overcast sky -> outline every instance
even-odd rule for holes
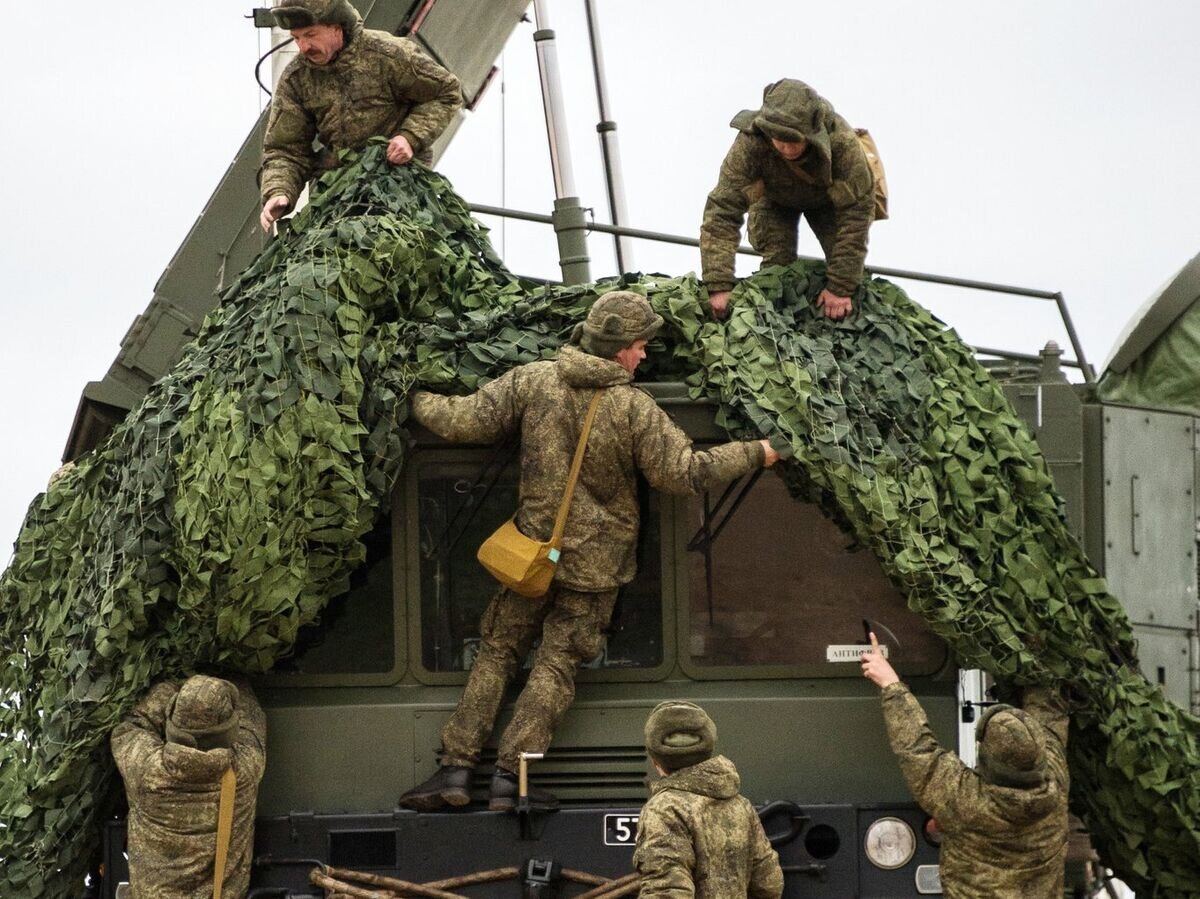
[[[1200,189],[1196,90],[1200,80],[1200,5],[1191,0],[1128,2],[910,0],[716,3],[699,0],[597,0],[632,221],[634,226],[693,235],[732,132],[727,123],[737,110],[758,105],[763,85],[786,75],[808,81],[854,124],[871,128],[882,153],[890,183],[892,219],[872,228],[869,263],[1065,291],[1093,364],[1101,364],[1131,313],[1200,249],[1195,209]],[[8,78],[0,124],[0,268],[3,272],[0,397],[5,422],[0,451],[0,559],[6,559],[27,505],[59,462],[81,389],[104,375],[125,332],[259,114],[263,98],[251,75],[261,38],[244,18],[252,3],[210,0],[200,5],[129,0],[100,9],[67,3],[34,19],[34,3],[9,10]],[[469,200],[548,212],[553,198],[530,24],[519,26],[499,64],[502,72],[439,166]],[[596,111],[581,0],[550,0],[551,26],[557,30],[579,193],[606,220],[595,131]],[[1033,352],[1048,339],[1065,340],[1046,305],[904,285],[971,341]],[[514,270],[554,276],[553,239],[548,227],[511,225],[494,235]],[[636,268],[678,274],[698,268],[697,254],[639,244]],[[591,241],[594,276],[613,273],[611,243],[597,234]],[[805,230],[801,250],[817,251]]]

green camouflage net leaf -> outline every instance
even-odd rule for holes
[[[1072,720],[1073,801],[1107,860],[1143,896],[1200,896],[1200,752],[1197,721],[1172,705],[1137,673],[1130,627],[1070,533],[1039,449],[996,385],[956,336],[887,281],[864,283],[850,320],[833,325],[811,311],[824,271],[807,263],[764,271],[739,285],[727,323],[702,315],[704,292],[694,278],[641,277],[587,287],[545,289],[509,275],[445,179],[419,167],[390,167],[375,146],[324,179],[312,202],[227,292],[184,357],[103,444],[33,502],[0,593],[0,896],[75,897],[115,775],[106,745],[109,729],[152,682],[206,666],[262,672],[283,656],[365,557],[363,537],[383,511],[404,458],[406,397],[413,385],[463,393],[515,365],[552,355],[597,294],[618,284],[645,291],[668,324],[651,346],[650,375],[686,381],[697,394],[719,397],[722,423],[735,435],[767,435],[788,441],[795,456],[779,468],[795,496],[814,502],[877,554],[886,572],[965,665],[984,668],[1006,683],[1060,684],[1083,699]]]

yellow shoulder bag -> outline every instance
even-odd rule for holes
[[[560,553],[563,531],[585,452],[588,437],[602,391],[598,390],[591,400],[578,444],[574,455],[565,492],[559,508],[550,541],[541,542],[528,537],[517,528],[514,516],[494,532],[480,547],[476,558],[500,583],[517,594],[529,598],[539,598],[547,592],[553,579]]]

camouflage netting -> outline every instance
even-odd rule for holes
[[[283,655],[365,556],[361,539],[380,514],[404,457],[406,394],[416,384],[463,392],[515,364],[551,355],[598,291],[615,285],[546,290],[511,277],[493,255],[482,232],[443,179],[419,168],[391,168],[376,145],[355,163],[327,176],[313,203],[231,288],[174,371],[159,382],[110,439],[33,502],[0,592],[0,896],[73,898],[96,841],[98,816],[114,779],[106,741],[111,726],[155,679],[209,665],[259,672]],[[994,383],[956,336],[887,281],[864,283],[851,320],[835,325],[813,314],[811,301],[821,286],[821,266],[800,264],[762,272],[739,287],[728,323],[715,323],[702,314],[704,293],[693,277],[648,277],[621,282],[645,291],[669,324],[651,347],[650,368],[720,398],[723,420],[734,435],[784,434],[796,453],[781,471],[797,496],[814,500],[877,554],[884,568],[964,665],[981,667],[1010,683],[1066,684],[1079,700],[1070,748],[1075,804],[1108,862],[1145,897],[1200,897],[1200,723],[1169,703],[1136,672],[1129,623],[1069,532],[1041,453]]]

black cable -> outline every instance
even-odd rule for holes
[[[295,39],[290,37],[278,44],[274,46],[261,56],[257,62],[254,69],[254,75],[257,82],[260,87],[268,96],[272,96],[272,91],[267,88],[261,80],[260,73],[260,69],[262,64],[268,57],[288,44],[293,42]]]

